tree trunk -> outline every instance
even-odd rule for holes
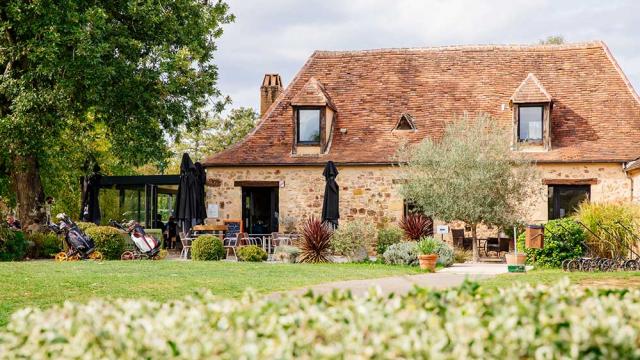
[[[38,159],[34,156],[15,156],[12,162],[11,177],[11,184],[16,196],[18,210],[17,217],[24,227],[29,226],[37,218],[42,222],[44,215],[43,211],[44,193],[40,177]]]
[[[472,238],[472,243],[473,261],[478,263],[479,259],[479,253],[477,237],[477,224],[471,224]]]

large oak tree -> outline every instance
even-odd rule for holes
[[[61,143],[74,141],[98,132],[104,135],[115,155],[124,162],[137,165],[167,157],[165,137],[183,126],[192,127],[200,125],[204,119],[203,107],[209,109],[219,104],[220,93],[216,86],[218,74],[214,63],[215,41],[222,35],[222,25],[234,20],[225,3],[199,0],[145,1],[110,0],[7,0],[0,5],[0,161],[0,170],[7,176],[18,205],[19,216],[26,224],[34,219],[43,200],[42,164],[65,151]],[[69,163],[69,167],[81,167],[83,163]]]

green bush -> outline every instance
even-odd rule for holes
[[[585,237],[586,235],[582,227],[569,218],[550,220],[545,226],[544,241],[544,245],[542,249],[524,249],[525,239],[525,233],[521,233],[518,238],[518,251],[525,251],[527,255],[527,263],[540,267],[556,268],[561,266],[562,262],[566,259],[571,259],[579,257],[583,255]]]
[[[28,251],[28,257],[32,259],[39,259],[43,258],[45,259],[53,257],[58,252],[62,251],[63,247],[62,240],[55,233],[42,233],[39,232],[31,234],[25,236],[30,245]]]
[[[225,250],[222,242],[218,236],[212,235],[203,235],[198,237],[193,241],[191,251],[191,255],[193,260],[209,261],[214,260],[220,260],[225,258]]]
[[[437,264],[447,267],[451,266],[454,262],[454,250],[445,242],[437,239],[438,245],[436,249],[436,252],[438,256],[437,260]]]
[[[367,250],[370,245],[374,243],[376,234],[375,226],[371,223],[360,220],[353,220],[355,221],[346,222],[340,225],[335,231],[331,240],[331,246],[334,254],[348,257],[352,261],[361,261],[367,258]]]
[[[552,286],[534,286],[523,284],[501,289],[487,289],[475,283],[466,283],[459,287],[444,290],[416,289],[407,294],[391,296],[373,291],[357,297],[346,291],[324,294],[282,294],[276,298],[248,292],[239,299],[222,299],[206,293],[171,301],[156,301],[141,299],[95,299],[85,303],[67,303],[50,307],[25,309],[14,313],[8,325],[0,330],[0,357],[8,359],[193,359],[331,359],[335,358],[358,359],[394,358],[405,359],[640,359],[640,290],[610,291],[595,291],[563,281]]]
[[[96,249],[102,253],[104,259],[111,260],[119,260],[125,249],[125,239],[122,235],[121,231],[109,226],[94,226],[88,228],[85,232],[95,243]]]
[[[267,253],[260,247],[255,245],[251,245],[247,246],[240,247],[237,251],[237,256],[239,261],[256,262],[266,261],[268,257]]]
[[[402,229],[395,227],[391,227],[387,228],[383,228],[378,231],[378,234],[376,246],[376,252],[379,257],[381,257],[390,245],[398,243],[402,241],[403,233]]]
[[[418,250],[417,243],[412,241],[406,241],[390,245],[387,249],[383,255],[384,262],[388,264],[397,265],[408,265],[413,266],[418,265],[418,256],[419,252]]]
[[[640,229],[640,205],[628,202],[591,203],[585,202],[579,205],[576,217],[589,228],[592,232],[586,232],[586,241],[590,249],[594,255],[608,258],[621,256],[624,257],[628,256],[628,249],[637,246],[637,241],[633,233],[638,233]]]
[[[421,238],[417,243],[419,254],[424,255],[436,254],[437,256],[437,251],[440,246],[441,241],[434,238],[430,236],[426,236]]]
[[[14,231],[0,226],[0,261],[19,261],[24,260],[28,248],[28,244],[22,231]]]
[[[76,222],[76,224],[81,231],[85,232],[87,229],[92,228],[97,226],[97,225],[91,222],[86,222],[78,221],[80,222]]]

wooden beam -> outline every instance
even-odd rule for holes
[[[543,179],[542,181],[544,185],[594,185],[599,183],[599,180],[596,178],[587,178],[583,179]]]
[[[280,183],[279,181],[234,181],[234,186],[237,187],[279,187]]]

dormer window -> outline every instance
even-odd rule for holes
[[[320,108],[296,108],[297,142],[298,144],[319,145],[321,141],[321,114],[322,112]]]
[[[519,149],[535,151],[537,150],[551,150],[551,118],[552,98],[541,83],[534,74],[530,73],[515,91],[510,100],[513,111],[513,146],[515,150]]]
[[[543,139],[543,112],[544,107],[541,105],[530,106],[532,105],[522,105],[518,107],[518,141],[523,142],[529,141],[536,142],[541,142]]]

